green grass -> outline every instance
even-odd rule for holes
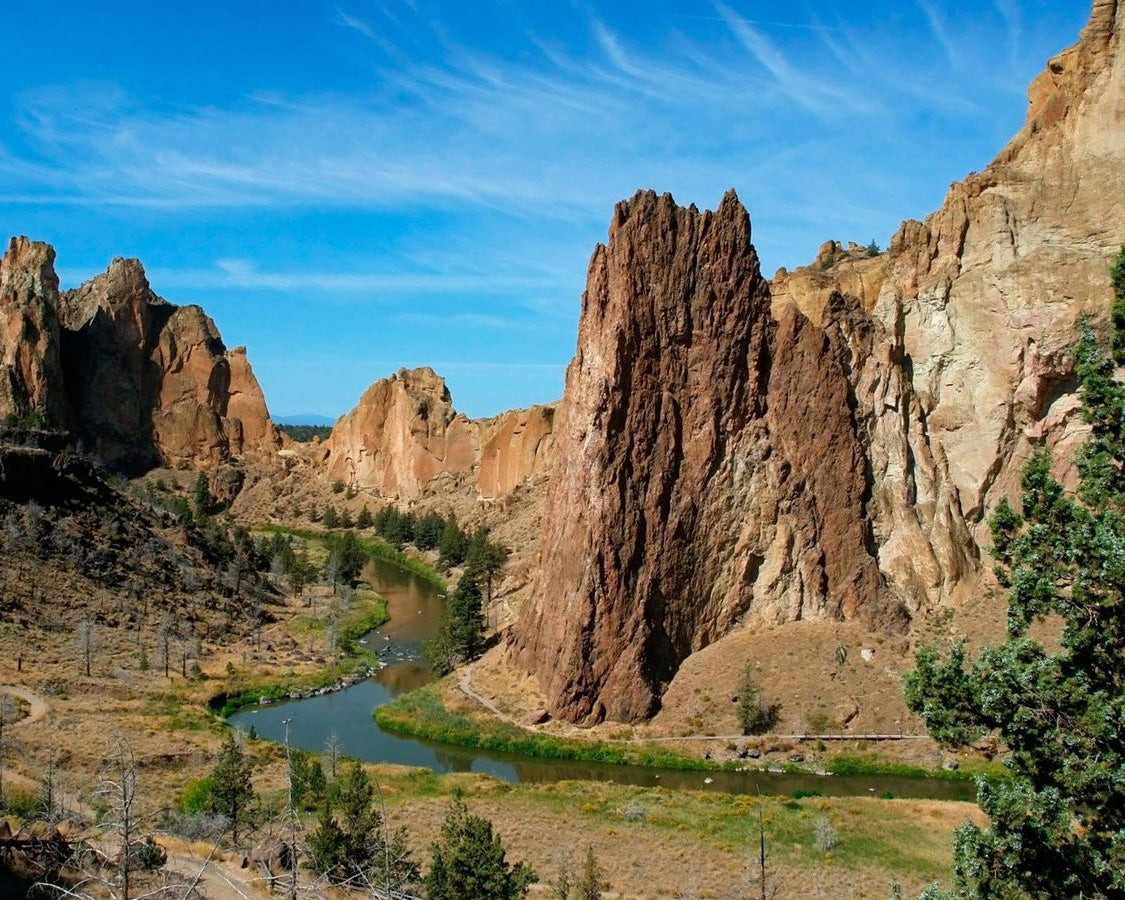
[[[378,538],[357,532],[356,536],[360,547],[367,555],[389,563],[407,571],[430,584],[443,593],[447,591],[447,583],[441,575],[424,561],[399,550],[390,544]],[[330,546],[341,538],[339,531],[328,531],[320,529],[297,528],[272,524],[266,524],[257,529],[264,532],[281,534],[324,543]]]
[[[287,699],[291,692],[308,690],[335,683],[341,678],[367,668],[376,658],[356,643],[361,636],[389,620],[385,600],[376,594],[372,598],[356,600],[342,623],[338,646],[345,657],[320,672],[292,676],[279,680],[255,682],[235,689],[220,692],[211,697],[207,704],[211,711],[224,719],[243,707],[258,705],[262,699],[275,702]]]
[[[843,775],[893,776],[916,778],[941,778],[949,780],[971,780],[979,776],[994,779],[1007,777],[1007,770],[1000,762],[971,761],[955,770],[929,769],[904,763],[888,761],[874,753],[858,754],[839,753],[830,757],[825,763],[825,770],[832,774]]]
[[[375,710],[374,719],[384,730],[437,742],[483,750],[515,754],[536,758],[702,771],[718,768],[712,762],[678,754],[653,746],[614,744],[597,741],[578,741],[527,731],[509,723],[497,720],[482,721],[447,710],[433,686],[428,686],[406,694]]]

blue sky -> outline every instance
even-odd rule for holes
[[[274,414],[346,412],[369,383],[399,367],[429,364],[447,377],[456,405],[473,416],[556,399],[574,346],[580,297],[591,249],[604,238],[613,203],[641,188],[671,191],[678,201],[712,208],[732,185],[748,207],[765,273],[809,261],[826,238],[885,244],[902,218],[923,216],[938,205],[950,182],[984,166],[1023,122],[1027,84],[1053,54],[1073,42],[1089,14],[1090,0],[929,0],[859,3],[654,0],[605,3],[496,0],[351,0],[341,3],[84,3],[23,4],[0,37],[0,231],[53,242],[64,287],[102,271],[113,256],[139,256],[156,291],[175,303],[202,303],[230,346],[245,344]]]

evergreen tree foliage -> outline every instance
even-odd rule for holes
[[[445,675],[460,663],[476,658],[483,650],[485,625],[483,611],[483,600],[479,586],[473,574],[466,570],[444,608],[441,622],[434,638],[425,645],[425,653],[435,671]]]
[[[438,548],[445,528],[445,521],[437,512],[429,511],[421,516],[417,521],[414,531],[415,545],[422,550],[432,550]]]
[[[587,854],[577,881],[574,887],[574,893],[576,900],[599,900],[601,893],[601,885],[603,873],[598,863],[592,847],[588,847]]]
[[[227,818],[232,835],[232,840],[237,843],[239,826],[246,821],[249,808],[254,796],[251,780],[252,767],[233,731],[226,736],[210,778],[212,802],[213,808]]]
[[[464,562],[468,546],[468,538],[459,526],[455,514],[451,512],[444,523],[438,549],[440,561],[447,566],[457,566]]]
[[[358,577],[366,559],[364,552],[354,531],[349,530],[344,532],[334,544],[330,558],[330,567],[338,580],[346,584],[354,582]]]
[[[759,734],[767,731],[773,726],[778,710],[765,704],[751,663],[747,662],[741,671],[738,687],[738,695],[736,714],[744,734]]]
[[[199,472],[195,481],[193,491],[193,499],[195,515],[197,519],[205,519],[212,509],[214,502],[210,492],[208,482],[205,473]]]
[[[473,534],[468,544],[465,559],[466,572],[471,573],[479,582],[484,584],[487,600],[491,602],[494,581],[502,570],[507,560],[507,555],[503,548],[490,541],[488,529],[481,525]]]
[[[336,528],[338,524],[338,517],[335,508],[330,503],[326,508],[323,515],[322,522],[325,528],[330,529]]]
[[[1010,750],[1011,779],[978,782],[978,803],[991,821],[986,829],[966,822],[955,832],[955,897],[1125,897],[1125,467],[1125,388],[1114,377],[1115,363],[1125,357],[1125,248],[1112,271],[1116,297],[1111,316],[1114,336],[1108,354],[1086,321],[1075,352],[1085,418],[1093,430],[1077,461],[1082,484],[1073,498],[1052,475],[1049,452],[1040,449],[1028,463],[1022,475],[1020,509],[1001,501],[990,520],[998,576],[1009,591],[1008,634],[1004,643],[984,649],[978,660],[967,664],[964,649],[958,645],[944,658],[932,648],[918,652],[916,669],[905,680],[907,706],[922,715],[932,735],[945,745],[961,745],[995,730]],[[1050,615],[1062,623],[1058,651],[1052,652],[1028,636],[1029,624]]]
[[[492,823],[486,819],[470,814],[460,796],[453,799],[438,841],[433,846],[432,863],[424,881],[429,900],[515,900],[526,896],[530,885],[538,880],[534,870],[523,861],[512,867],[506,860],[506,854],[499,836],[494,833]]]
[[[372,528],[374,524],[373,518],[367,506],[365,504],[356,518],[356,527],[362,530]]]
[[[390,831],[382,815],[374,805],[374,789],[361,764],[352,763],[339,786],[337,801],[339,817],[334,814],[331,804],[325,803],[315,829],[308,839],[309,867],[334,882],[373,886],[379,889],[396,888],[418,881],[420,873],[409,852],[404,828]]]

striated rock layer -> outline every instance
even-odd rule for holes
[[[773,293],[758,272],[745,212],[731,194],[714,214],[680,209],[668,198],[643,193],[616,208],[608,244],[594,251],[578,338],[555,433],[558,449],[541,539],[540,574],[510,642],[514,658],[539,677],[553,714],[573,720],[636,719],[654,711],[663,687],[683,658],[741,623],[858,617],[883,628],[904,628],[914,614],[980,589],[987,510],[1013,488],[1031,442],[1046,438],[1064,460],[1081,435],[1070,356],[1078,315],[1103,316],[1111,296],[1106,266],[1125,237],[1125,106],[1124,3],[1098,0],[1079,44],[1056,57],[1032,87],[1028,124],[986,170],[952,186],[943,207],[924,222],[904,222],[882,256],[829,242],[811,267],[775,276]]]
[[[153,293],[138,260],[115,259],[105,273],[60,296],[53,266],[54,252],[48,245],[14,238],[2,264],[3,289],[0,293],[0,335],[14,337],[0,345],[4,393],[0,393],[0,415],[41,413],[51,425],[68,427],[93,454],[120,471],[139,471],[160,463],[175,466],[209,465],[251,452],[272,452],[281,446],[281,437],[270,420],[262,393],[241,348],[227,352],[214,324],[198,306],[176,307]]]
[[[553,408],[548,406],[507,412],[491,419],[471,420],[455,411],[445,380],[427,368],[400,371],[371,385],[353,410],[337,422],[324,448],[327,476],[398,499],[414,500],[447,484],[448,480],[474,477],[480,496],[491,499],[508,493],[529,476],[546,471],[553,458]]]

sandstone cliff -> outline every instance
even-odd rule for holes
[[[116,259],[103,274],[60,296],[53,268],[54,251],[46,245],[15,238],[2,264],[3,290],[0,294],[0,335],[13,335],[1,345],[5,392],[0,395],[0,413],[42,412],[51,424],[69,426],[76,438],[104,462],[122,471],[138,471],[161,463],[174,466],[207,465],[252,452],[271,452],[280,447],[280,436],[270,420],[263,395],[241,349],[227,352],[213,323],[197,306],[176,307],[152,292],[139,261]]]
[[[337,422],[324,448],[327,476],[359,487],[376,490],[385,497],[410,500],[474,476],[480,496],[491,499],[507,493],[528,476],[546,471],[551,461],[553,408],[548,406],[508,412],[491,419],[471,420],[456,412],[444,380],[427,367],[397,373],[370,386],[354,409]]]
[[[54,250],[47,244],[29,241],[26,237],[13,237],[0,264],[0,420],[35,418],[50,426],[65,426],[66,415],[59,347],[58,298],[58,280],[54,271]]]
[[[1125,5],[1098,0],[1079,44],[1054,59],[1032,88],[1028,123],[991,166],[952,187],[943,207],[924,222],[905,222],[881,256],[829,242],[811,267],[776,276],[773,293],[759,275],[745,213],[731,195],[714,214],[676,208],[669,197],[641,194],[616,209],[607,245],[594,251],[578,339],[555,434],[558,450],[541,537],[540,572],[510,643],[516,660],[538,676],[554,714],[574,720],[633,719],[649,714],[681,660],[740,623],[857,617],[881,628],[902,628],[916,614],[980,589],[986,512],[999,496],[1012,489],[1031,442],[1046,437],[1064,459],[1080,436],[1069,348],[1079,314],[1103,314],[1110,300],[1107,263],[1125,238],[1125,208],[1116,202],[1125,187],[1125,57],[1120,51]]]

